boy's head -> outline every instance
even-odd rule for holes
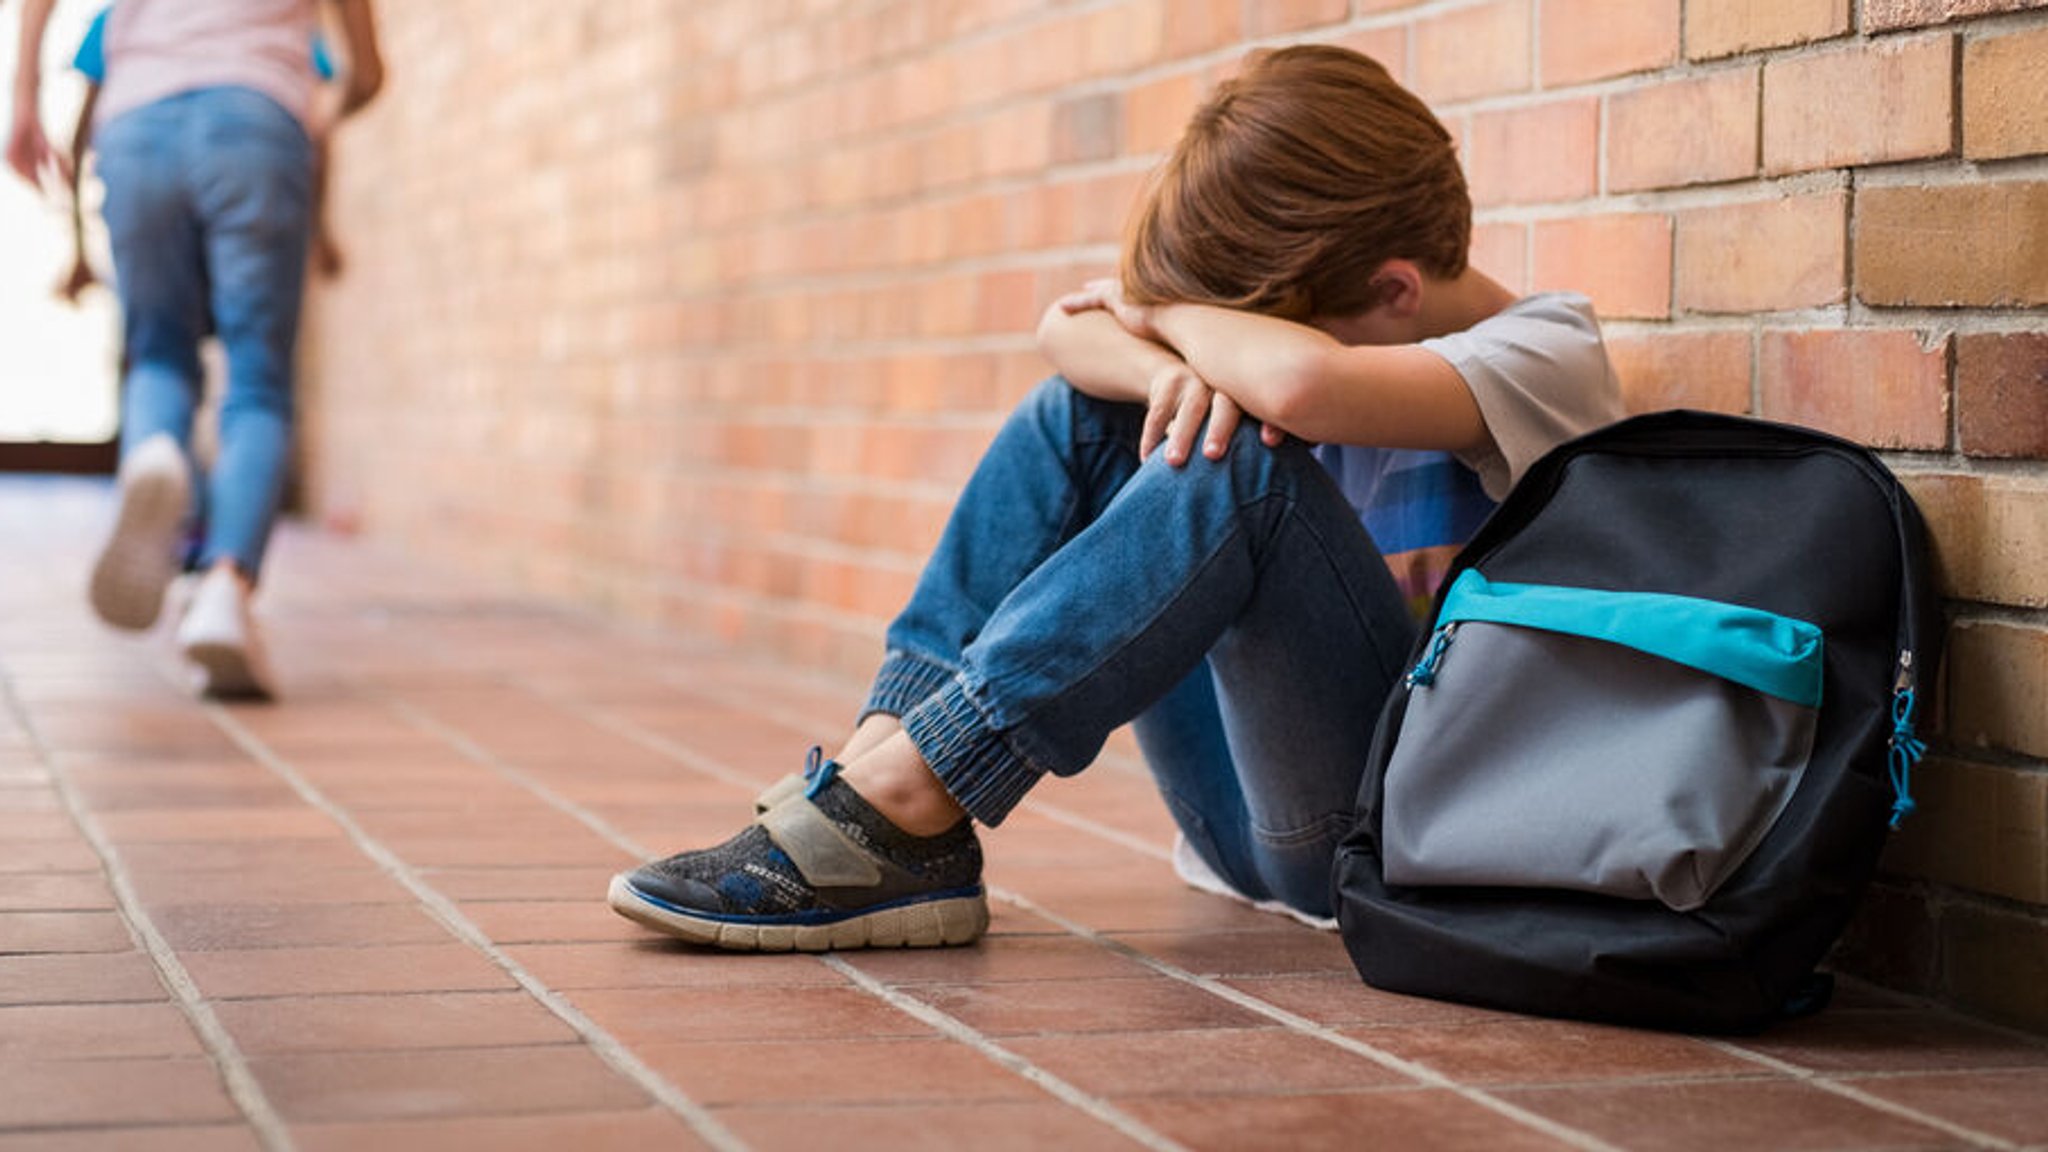
[[[1470,232],[1470,201],[1450,136],[1425,105],[1393,80],[1382,66],[1361,54],[1332,45],[1303,45],[1254,54],[1237,76],[1222,83],[1196,113],[1132,219],[1121,262],[1124,291],[1137,303],[1201,302],[1300,320],[1358,315],[1379,303],[1372,275],[1389,259],[1411,260],[1427,275],[1449,279],[1465,271]]]

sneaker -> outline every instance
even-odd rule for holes
[[[189,471],[183,454],[169,434],[150,437],[130,453],[120,466],[118,484],[120,502],[114,527],[95,564],[89,590],[90,603],[101,619],[113,627],[139,631],[153,626],[162,611],[165,590],[179,571],[178,548],[191,497]]]
[[[1199,854],[1185,836],[1177,832],[1171,852],[1171,862],[1176,876],[1190,887],[1248,905],[1260,911],[1287,916],[1309,927],[1324,931],[1335,931],[1340,927],[1334,918],[1314,916],[1274,899],[1259,900],[1244,894],[1216,872]]]
[[[895,827],[838,776],[840,765],[826,760],[803,793],[783,799],[730,840],[714,848],[675,855],[614,877],[608,895],[609,906],[630,920],[685,940],[736,951],[817,951],[880,947],[937,947],[971,943],[986,931],[988,911],[980,876],[983,857],[969,819],[932,838],[912,836]]]
[[[248,591],[234,573],[225,568],[215,568],[200,579],[176,636],[184,657],[199,668],[199,692],[205,696],[233,699],[275,699],[274,681],[261,638],[250,610]]]

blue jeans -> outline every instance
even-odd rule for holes
[[[1223,459],[1169,467],[1157,453],[1141,464],[1135,452],[1143,409],[1091,399],[1057,377],[1042,383],[1007,421],[971,478],[908,605],[888,630],[888,651],[865,710],[901,716],[909,737],[953,796],[979,821],[995,826],[1044,774],[1072,775],[1094,761],[1111,730],[1130,721],[1175,821],[1203,859],[1244,894],[1328,916],[1333,853],[1348,830],[1377,715],[1413,644],[1416,627],[1379,552],[1328,474],[1298,442],[1268,450],[1248,420]]]
[[[293,418],[293,364],[312,220],[314,152],[300,123],[275,102],[249,89],[226,87],[183,92],[120,115],[97,131],[96,146],[125,338],[123,453],[159,433],[188,445],[202,386],[199,345],[209,331],[218,331],[229,369],[220,417],[218,458],[201,491],[205,527],[198,558],[203,565],[228,557],[253,578],[258,572],[286,480]]]

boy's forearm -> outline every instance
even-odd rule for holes
[[[1160,370],[1177,365],[1179,360],[1170,349],[1126,331],[1109,313],[1095,308],[1068,314],[1057,303],[1046,311],[1037,332],[1039,348],[1055,369],[1080,391],[1100,399],[1142,404],[1149,399],[1151,381]]]
[[[1298,415],[1316,381],[1317,367],[1326,355],[1342,345],[1318,329],[1268,316],[1203,304],[1166,304],[1150,309],[1151,324],[1164,341],[1215,389],[1231,397],[1248,413],[1296,432],[1285,417]]]
[[[1152,328],[1203,378],[1253,416],[1301,438],[1319,442],[1460,451],[1477,450],[1489,436],[1478,408],[1461,375],[1438,354],[1417,344],[1347,345],[1320,329],[1267,316],[1206,305],[1176,304],[1155,307],[1151,313]]]

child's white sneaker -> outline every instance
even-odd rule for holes
[[[89,591],[92,608],[108,624],[122,629],[143,630],[153,625],[161,613],[165,591],[177,573],[181,530],[190,504],[191,483],[184,455],[170,435],[160,434],[137,446],[121,464],[118,481],[120,500],[115,525],[94,566]]]
[[[202,695],[226,698],[274,699],[275,683],[259,633],[250,610],[248,590],[229,568],[215,567],[200,580],[176,637],[184,656],[199,668],[199,690]]]
[[[1243,893],[1216,872],[1198,853],[1184,835],[1176,832],[1170,859],[1176,876],[1190,887],[1249,905],[1257,910],[1287,916],[1309,927],[1325,931],[1335,931],[1339,926],[1334,918],[1318,917],[1299,910],[1279,900],[1256,900]]]

